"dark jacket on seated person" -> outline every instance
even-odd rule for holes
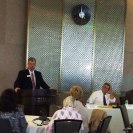
[[[133,90],[128,91],[126,92],[126,96],[125,96],[128,101],[129,104],[133,104]]]
[[[22,109],[18,108],[17,105],[16,98],[16,94],[14,90],[12,89],[7,89],[3,91],[1,96],[0,99],[0,118],[4,119],[8,119],[10,123],[12,128],[12,132],[15,133],[26,133],[27,124],[24,113],[23,113]],[[2,132],[1,130],[0,132]]]

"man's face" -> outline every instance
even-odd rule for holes
[[[103,84],[102,91],[105,95],[110,89],[110,86],[106,85],[104,85]]]
[[[36,66],[36,62],[34,61],[28,61],[28,69],[32,71],[34,70]]]

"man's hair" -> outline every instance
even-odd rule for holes
[[[105,82],[103,85],[104,86],[105,85],[109,86],[109,90],[113,88],[112,87],[110,83]]]
[[[33,57],[29,57],[28,62],[31,61],[31,62],[35,61],[36,63],[36,59]]]

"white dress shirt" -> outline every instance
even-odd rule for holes
[[[36,85],[36,80],[34,71],[31,71],[29,70],[30,77],[32,77],[31,73],[32,74],[33,73],[35,85]],[[32,80],[32,79],[31,78],[31,80]]]
[[[104,105],[103,102],[103,94],[102,90],[98,90],[98,91],[93,92],[89,98],[89,100],[88,98],[89,103],[100,105]],[[105,96],[106,102],[108,106],[110,103],[114,103],[116,100],[115,96],[113,99],[110,99],[110,94],[106,93]]]

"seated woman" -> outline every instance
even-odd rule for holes
[[[46,133],[54,133],[54,120],[65,119],[69,119],[82,120],[81,116],[78,112],[74,107],[74,103],[75,99],[71,96],[66,97],[63,101],[63,108],[59,110],[56,111],[52,117],[51,121],[50,122],[46,128]],[[80,133],[82,132],[84,128],[83,129],[83,125],[82,124],[80,131]]]
[[[76,99],[74,103],[75,108],[76,108],[81,115],[82,119],[83,119],[84,133],[88,133],[89,129],[89,125],[88,127],[89,123],[89,118],[88,114],[89,114],[87,111],[87,110],[83,104],[82,101],[83,91],[81,87],[79,86],[72,86],[70,89],[70,95],[74,97]]]
[[[20,109],[17,107],[16,94],[14,90],[12,89],[7,89],[5,90],[4,90],[0,98],[0,118],[7,119],[8,119],[10,123],[12,128],[12,132],[17,133],[26,133],[27,124],[24,114],[21,109]]]

